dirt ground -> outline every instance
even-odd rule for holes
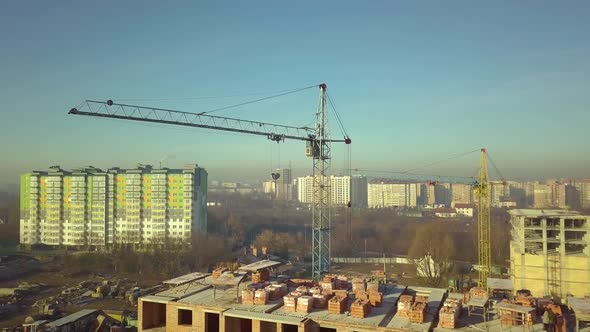
[[[17,304],[17,311],[0,318],[0,328],[11,328],[19,325],[23,323],[26,317],[37,314],[37,308],[31,306],[37,301],[58,295],[66,288],[74,287],[87,280],[96,280],[96,276],[91,273],[81,273],[74,275],[70,275],[61,271],[55,271],[55,266],[51,266],[49,262],[46,267],[45,271],[31,273],[12,280],[0,282],[0,288],[13,288],[22,283],[36,284],[41,283],[46,285],[40,293],[23,297]],[[137,307],[129,305],[126,301],[119,299],[106,298],[96,300],[85,304],[68,306],[59,306],[60,312],[68,314],[75,312],[81,309],[129,310],[134,312]],[[153,285],[160,281],[152,280],[137,282],[141,287]],[[5,303],[6,298],[0,298],[0,303]],[[128,279],[133,280],[129,276]]]

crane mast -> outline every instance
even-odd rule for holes
[[[105,101],[86,100],[77,108],[72,108],[67,114],[106,118],[201,128],[264,136],[270,140],[279,142],[289,139],[306,141],[307,147],[307,156],[313,158],[313,180],[312,219],[313,236],[312,245],[312,275],[314,279],[319,279],[322,275],[330,271],[331,245],[330,229],[331,225],[331,215],[330,178],[329,173],[331,161],[331,143],[340,143],[351,144],[351,139],[345,135],[344,139],[331,139],[328,126],[328,118],[326,110],[326,84],[320,84],[320,97],[318,109],[316,113],[316,128],[290,126],[211,115],[207,112],[195,113],[159,108],[116,103],[111,100]]]
[[[486,149],[482,147],[481,152],[480,165],[478,182],[475,188],[476,196],[478,199],[478,253],[479,275],[479,282],[482,287],[487,287],[487,279],[491,272],[491,249],[490,210],[491,188],[488,175],[487,164]]]
[[[312,277],[317,280],[324,274],[330,271],[331,247],[331,234],[330,230],[331,226],[331,180],[329,175],[329,171],[331,163],[331,150],[329,138],[328,124],[328,120],[325,109],[326,103],[325,84],[320,84],[320,98],[318,111],[316,114],[316,141],[312,142],[313,172],[312,179],[313,177],[312,224],[313,232],[312,245],[313,249],[312,258]]]

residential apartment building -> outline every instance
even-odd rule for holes
[[[206,232],[207,226],[206,196],[207,190],[207,172],[196,165],[188,165],[183,169],[154,169],[150,166],[140,166],[134,169],[125,169],[113,168],[105,171],[91,166],[70,171],[64,170],[57,166],[50,167],[49,171],[40,172],[36,171],[21,175],[20,220],[20,242],[25,245],[42,244],[57,246],[88,246],[101,247],[117,244],[131,244],[138,245],[161,242],[167,239],[177,241],[189,241],[194,231]]]
[[[456,204],[469,204],[473,203],[473,189],[470,184],[452,183],[451,186],[451,207],[455,207]]]
[[[375,208],[398,207],[417,207],[417,198],[419,195],[419,188],[420,184],[416,183],[401,183],[389,180],[375,180],[368,183],[368,208]]]
[[[590,180],[586,180],[588,181],[581,182],[579,188],[580,186],[580,202],[582,207],[585,208],[590,208]]]
[[[330,176],[330,199],[332,204],[343,206],[348,205],[349,201],[354,207],[366,207],[367,198],[367,181],[366,177],[354,176]],[[297,196],[300,203],[312,203],[313,197],[313,177],[311,176],[297,178]]]
[[[275,189],[276,199],[279,200],[289,201],[294,199],[293,192],[293,185],[291,169],[289,168],[282,168],[275,171],[279,174],[279,178],[275,182]]]

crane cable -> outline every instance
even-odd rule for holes
[[[312,85],[307,87],[297,89],[269,96],[253,100],[232,105],[214,109],[211,110],[198,113],[198,115],[202,115],[217,112],[219,111],[246,105],[258,102],[291,94],[305,90],[313,88],[318,86],[317,83],[316,85]]]
[[[348,138],[349,137],[348,133],[345,128],[342,121],[340,116],[336,109],[333,101],[329,93],[326,93],[330,105],[336,118],[342,134],[345,138]]]

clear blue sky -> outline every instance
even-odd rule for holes
[[[194,161],[207,168],[212,179],[267,178],[271,167],[284,166],[291,160],[297,174],[307,173],[311,166],[301,142],[286,142],[280,148],[260,137],[222,134],[204,130],[190,130],[70,116],[65,113],[85,98],[139,99],[237,95],[242,97],[159,101],[139,100],[134,103],[199,111],[260,97],[244,95],[297,88],[325,81],[353,141],[353,168],[398,170],[405,169],[483,146],[487,147],[507,178],[590,177],[589,118],[590,84],[590,1],[295,1],[291,2],[263,1],[168,2],[156,1],[4,1],[0,2],[0,185],[15,183],[19,173],[56,164],[71,167],[85,165],[129,167],[137,163],[155,163],[167,154],[175,156],[165,163],[171,167]],[[219,113],[223,115],[297,125],[311,124],[318,97],[315,89],[298,94]],[[476,154],[423,172],[471,175],[478,162]],[[334,168],[343,166],[344,149],[335,148]]]

